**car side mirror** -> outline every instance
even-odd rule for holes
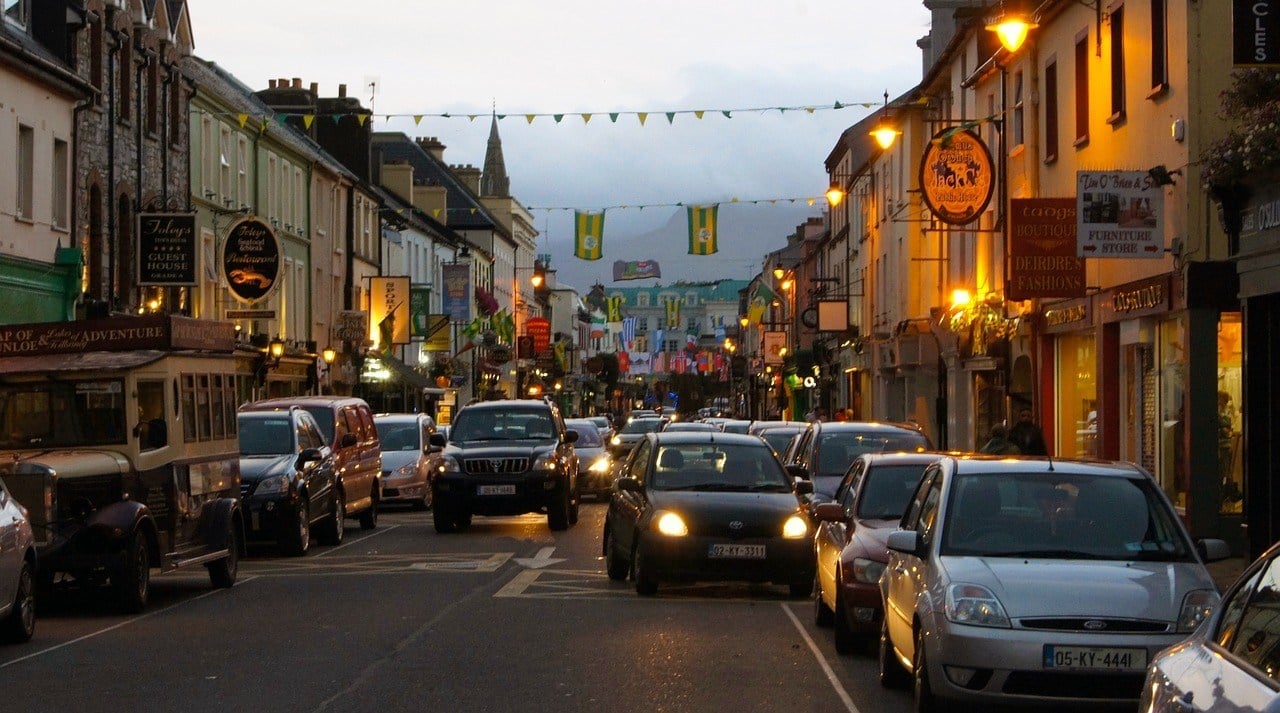
[[[564,442],[568,444],[572,444],[578,441],[579,437],[579,433],[573,430],[569,430],[565,432]]]
[[[429,435],[429,447],[437,449],[443,449],[447,444],[447,437],[443,434],[436,432]]]
[[[889,534],[886,543],[886,548],[890,550],[921,557],[924,556],[919,538],[919,533],[914,530],[898,530]]]
[[[313,448],[309,448],[301,451],[298,456],[296,462],[297,468],[302,469],[311,464],[317,463],[323,460],[323,454],[319,449]]]
[[[342,436],[339,442],[339,447],[344,448],[348,448],[357,445],[358,440],[355,434],[347,433]]]
[[[620,477],[615,481],[618,489],[622,491],[639,492],[643,491],[640,483],[636,478],[627,476],[629,477]]]
[[[816,505],[813,510],[813,518],[822,522],[842,523],[847,521],[842,504],[832,502],[827,502]]]
[[[814,491],[813,484],[810,480],[795,480],[795,492],[799,495],[811,495]]]
[[[785,468],[788,474],[797,479],[804,480],[810,480],[810,475],[808,469],[803,466],[795,464],[789,464],[785,466]]]
[[[1219,561],[1227,559],[1231,557],[1231,551],[1229,546],[1224,540],[1211,538],[1203,538],[1195,541],[1195,545],[1201,557],[1206,563]]]

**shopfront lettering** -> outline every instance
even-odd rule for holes
[[[1047,326],[1056,326],[1086,321],[1087,315],[1087,310],[1085,305],[1082,304],[1071,307],[1046,310],[1045,315],[1045,322]]]
[[[1112,304],[1114,312],[1126,313],[1138,310],[1154,309],[1163,306],[1166,301],[1165,287],[1158,284],[1144,287],[1138,289],[1123,291],[1115,291],[1112,295]]]
[[[1256,215],[1257,213],[1256,229],[1261,230],[1265,230],[1280,227],[1280,201],[1273,201],[1261,205],[1257,208]]]

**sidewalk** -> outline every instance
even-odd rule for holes
[[[1252,561],[1242,557],[1232,557],[1221,561],[1208,563],[1206,567],[1217,584],[1220,593],[1224,593],[1238,578]]]

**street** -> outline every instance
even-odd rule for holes
[[[910,693],[880,688],[873,653],[843,658],[834,652],[830,632],[814,627],[810,601],[787,599],[785,587],[734,585],[663,586],[655,598],[638,598],[630,583],[609,582],[599,548],[604,504],[584,503],[579,524],[564,533],[551,533],[543,516],[479,518],[461,535],[435,534],[429,512],[385,511],[377,530],[365,532],[348,523],[347,540],[339,547],[314,547],[306,558],[283,558],[266,549],[241,562],[239,583],[231,590],[211,590],[203,569],[154,578],[152,604],[141,616],[124,617],[78,592],[64,592],[42,604],[35,637],[29,644],[0,648],[0,681],[7,711],[140,710],[370,711],[423,710],[536,711],[658,710],[663,711],[904,711],[910,708]]]

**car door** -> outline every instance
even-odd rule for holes
[[[326,457],[319,461],[308,464],[302,474],[309,498],[309,509],[312,519],[322,516],[329,511],[329,492],[333,486],[333,470],[331,461]],[[313,419],[302,417],[300,413],[295,425],[297,448],[298,452],[309,449],[316,449],[326,456],[329,449],[324,443],[324,439]]]
[[[617,488],[610,502],[610,508],[613,519],[617,541],[625,546],[628,552],[635,546],[638,523],[643,516],[647,505],[647,499],[643,492],[647,484],[646,471],[651,452],[651,442],[646,437],[631,453],[622,470],[622,476],[635,478],[641,485],[640,492]]]
[[[367,450],[371,440],[365,429],[357,406],[343,406],[339,417],[346,425],[347,431],[355,436],[356,444],[345,450],[346,469],[343,478],[348,503],[365,504],[371,496],[373,479],[369,469],[369,460]]]
[[[368,493],[381,495],[378,491],[381,475],[381,445],[373,418],[372,410],[366,405],[360,403],[355,410],[356,414],[359,419],[361,428],[361,457],[363,474],[367,481]]]
[[[842,550],[848,543],[853,531],[852,522],[854,500],[866,464],[859,459],[850,469],[837,489],[834,501],[840,503],[844,512],[844,520],[839,522],[823,521],[819,523],[817,535],[819,575],[823,591],[834,591],[836,572]]]
[[[18,575],[23,561],[22,554],[18,548],[18,532],[23,517],[16,503],[0,480],[0,603],[10,603],[15,598]]]
[[[888,566],[885,571],[885,619],[891,640],[896,648],[910,659],[914,656],[913,645],[913,622],[918,596],[922,590],[924,575],[923,560],[915,555],[890,550]],[[901,523],[901,529],[915,531],[921,542],[931,542],[933,527],[936,521],[941,492],[942,478],[938,469],[932,467],[923,478]]]

